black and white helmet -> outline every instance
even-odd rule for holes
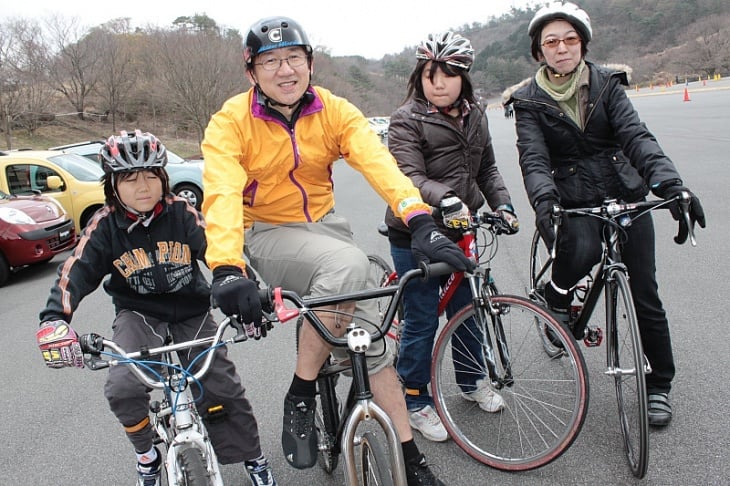
[[[438,62],[442,62],[468,71],[471,67],[474,61],[475,54],[470,41],[460,35],[449,31],[443,33],[429,34],[427,38],[420,43],[416,51],[416,58],[422,60],[430,60]]]
[[[529,24],[528,29],[528,36],[533,37],[541,34],[542,28],[547,22],[558,19],[562,19],[568,21],[579,33],[583,42],[587,44],[592,38],[592,30],[589,16],[586,12],[575,4],[570,2],[555,1],[548,4],[538,10]]]
[[[167,163],[167,153],[164,145],[153,134],[136,129],[131,135],[126,131],[121,131],[119,135],[110,136],[101,150],[99,156],[103,169],[107,174],[165,167]]]
[[[258,21],[251,26],[244,42],[244,59],[248,67],[251,67],[255,57],[260,54],[267,51],[278,48],[294,46],[302,46],[306,51],[308,55],[312,55],[312,46],[307,35],[299,23],[287,17],[268,17]]]

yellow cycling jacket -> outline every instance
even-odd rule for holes
[[[206,130],[202,146],[205,161],[203,173],[204,195],[202,210],[206,220],[207,264],[212,269],[222,265],[233,265],[245,268],[242,253],[244,240],[243,229],[258,221],[275,224],[318,221],[335,206],[331,165],[341,157],[362,174],[395,213],[406,222],[414,215],[430,212],[429,206],[423,202],[418,191],[407,177],[400,172],[394,159],[358,109],[348,101],[321,87],[310,87],[308,101],[291,125],[269,114],[253,88],[228,100],[212,118]]]

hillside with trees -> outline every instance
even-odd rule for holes
[[[194,154],[209,119],[227,97],[248,88],[241,54],[242,32],[218,24],[204,14],[178,17],[169,27],[132,28],[130,18],[115,19],[91,28],[81,26],[80,19],[56,17],[41,20],[19,18],[0,20],[0,129],[5,148],[42,144],[45,139],[38,134],[49,127],[74,127],[77,132],[57,144],[103,136],[123,128],[139,126],[167,137],[189,140]],[[581,0],[581,4],[591,15],[594,34],[587,57],[597,63],[625,64],[632,68],[632,83],[646,85],[686,79],[695,80],[730,73],[730,3],[725,0]],[[415,63],[415,46],[404,46],[402,52],[373,61],[359,56],[332,57],[326,47],[315,46],[315,82],[351,100],[368,116],[391,114],[405,95],[406,81]],[[530,55],[527,27],[535,8],[515,9],[499,18],[479,19],[465,26],[443,26],[461,33],[471,39],[477,54],[472,74],[476,90],[485,100],[496,99],[505,88],[533,74],[537,65]]]

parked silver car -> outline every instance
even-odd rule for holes
[[[190,204],[199,210],[202,204],[203,198],[202,169],[202,160],[186,160],[168,149],[168,163],[166,168],[170,178],[170,186],[173,193],[188,200]],[[58,150],[78,154],[98,162],[98,153],[104,145],[104,141],[85,141],[51,148],[50,150]]]

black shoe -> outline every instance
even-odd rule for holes
[[[286,460],[294,467],[300,469],[310,468],[316,463],[318,447],[314,423],[314,416],[316,403],[314,398],[298,397],[287,393],[284,403],[284,411],[282,437],[282,447]]]
[[[426,485],[429,486],[445,486],[445,484],[437,478],[430,469],[423,454],[421,454],[416,458],[406,463],[405,465],[407,481],[408,486]]]
[[[672,416],[672,409],[668,397],[668,393],[650,393],[648,396],[648,419],[649,425],[663,427],[661,426],[666,426],[671,422]]]

